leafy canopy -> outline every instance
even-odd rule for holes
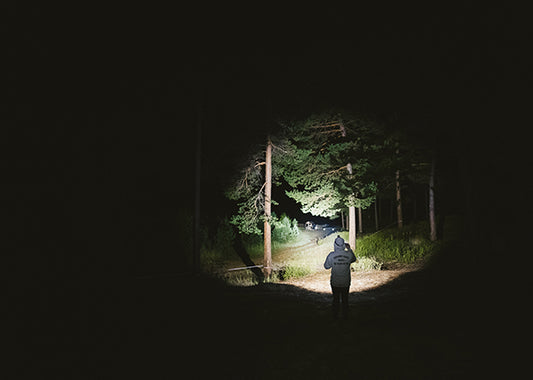
[[[381,125],[372,119],[360,115],[336,112],[327,112],[322,114],[312,115],[307,119],[283,124],[283,132],[277,136],[272,136],[273,145],[272,162],[273,183],[279,185],[283,179],[290,188],[285,193],[300,204],[303,212],[325,217],[335,217],[343,209],[349,206],[367,208],[374,202],[377,189],[375,178],[376,159],[383,148],[383,135]],[[262,234],[258,224],[264,221],[264,172],[263,168],[264,148],[258,148],[226,193],[230,199],[237,201],[238,211],[231,219],[231,223],[237,225],[241,233],[249,234]]]
[[[302,211],[325,217],[333,217],[342,209],[348,206],[367,208],[374,202],[377,185],[371,177],[370,169],[373,164],[371,160],[372,154],[381,149],[379,136],[380,132],[379,125],[370,119],[359,116],[337,113],[323,113],[285,126],[286,139],[284,149],[285,153],[278,163],[280,173],[292,189],[287,191],[287,195],[302,205]]]
[[[228,198],[237,202],[238,210],[236,214],[231,217],[230,223],[237,226],[240,232],[246,234],[255,234],[259,235],[263,232],[259,228],[259,223],[264,220],[264,194],[262,191],[264,184],[264,177],[261,166],[262,166],[259,156],[261,152],[259,151],[249,162],[247,166],[242,169],[239,176],[235,180],[233,184],[227,189],[226,194]]]

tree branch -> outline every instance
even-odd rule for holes
[[[321,174],[323,175],[329,175],[340,171],[344,169],[347,169],[348,167],[348,165],[344,165],[346,166],[343,166],[337,169],[330,171],[326,173]]]
[[[341,126],[342,124],[342,122],[338,121],[334,121],[319,125],[314,125],[310,127],[315,129],[320,128],[328,128],[332,127]]]
[[[276,145],[272,144],[272,147],[281,151],[287,154],[289,154],[289,152],[283,149]]]

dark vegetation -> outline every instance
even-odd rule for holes
[[[7,100],[1,102],[5,234],[8,247],[3,249],[5,378],[180,378],[184,377],[243,378],[482,378],[497,375],[510,379],[528,363],[527,332],[531,281],[529,261],[529,180],[531,66],[528,12],[512,4],[413,5],[398,1],[388,6],[366,2],[356,12],[346,9],[266,7],[241,18],[241,10],[215,9],[159,9],[150,5],[97,8],[38,5],[6,9],[6,68],[3,85]],[[239,289],[193,271],[194,195],[201,195],[202,249],[212,255],[237,256],[247,265],[253,246],[225,224],[236,208],[224,195],[236,168],[248,162],[249,151],[265,145],[266,136],[279,131],[279,120],[300,120],[333,107],[370,114],[387,124],[386,137],[401,136],[405,164],[420,153],[409,146],[424,147],[424,162],[435,153],[437,211],[442,245],[423,270],[409,274],[367,294],[366,302],[353,302],[353,317],[346,322],[331,320],[327,302],[316,302],[316,294],[278,282]],[[405,226],[362,237],[360,250],[387,259],[413,261],[427,250],[425,226],[427,183],[413,173],[403,178]],[[395,220],[394,175],[377,193],[380,227]],[[273,188],[280,212],[299,219],[305,216]],[[452,215],[459,215],[460,238],[447,245],[445,241]],[[364,233],[373,232],[371,207],[363,213]],[[201,187],[195,185],[195,162],[200,162]],[[198,145],[192,136],[202,126]]]

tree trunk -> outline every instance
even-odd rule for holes
[[[349,209],[347,214],[345,214],[346,219],[345,222],[346,230],[349,230],[350,221],[349,220]]]
[[[397,220],[398,228],[402,228],[403,227],[402,208],[401,200],[400,179],[400,171],[398,168],[396,171],[396,192],[397,212]],[[399,151],[397,148],[396,153],[398,156]]]
[[[356,248],[356,222],[355,207],[353,206],[349,206],[349,224],[348,222],[349,230],[349,242],[350,246],[354,251]],[[353,174],[352,167],[351,163],[347,163],[347,170],[351,176]]]
[[[375,230],[378,231],[379,229],[378,209],[378,201],[377,196],[374,205],[375,224]]]
[[[435,214],[434,190],[435,163],[435,159],[433,156],[432,160],[429,181],[429,213],[430,235],[430,241],[437,241],[437,234]]]
[[[345,230],[345,226],[344,213],[342,209],[341,210],[341,220],[342,230]]]
[[[271,165],[272,145],[269,136],[267,144],[265,166],[265,209],[264,232],[264,253],[263,270],[266,279],[270,278],[272,270],[271,245],[271,227],[270,223],[271,213],[271,185],[272,169]]]
[[[358,224],[359,232],[360,233],[364,232],[363,231],[362,226],[362,208],[360,207],[358,207],[358,220],[359,226]]]
[[[349,242],[350,246],[354,251],[356,248],[356,220],[355,207],[350,205],[349,210]]]

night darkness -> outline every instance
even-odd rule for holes
[[[529,32],[519,10],[508,7],[483,9],[466,2],[458,7],[425,5],[367,5],[350,9],[253,7],[233,10],[223,5],[192,8],[84,8],[76,6],[70,9],[40,7],[7,11],[7,30],[11,37],[5,53],[13,65],[3,74],[8,100],[2,103],[6,181],[9,231],[16,241],[10,260],[15,319],[28,322],[14,333],[14,338],[39,336],[41,326],[46,330],[31,356],[24,347],[16,363],[52,374],[55,368],[83,372],[83,348],[106,342],[91,371],[106,371],[107,359],[119,347],[135,340],[132,326],[146,320],[122,323],[141,291],[132,278],[144,272],[188,272],[186,255],[176,238],[180,224],[176,219],[193,211],[198,110],[202,119],[202,219],[207,224],[230,215],[236,207],[224,195],[224,191],[252,150],[280,130],[279,120],[296,120],[332,107],[366,112],[382,120],[396,120],[387,127],[404,132],[414,140],[433,145],[439,153],[442,190],[438,204],[451,213],[464,213],[471,238],[464,245],[471,248],[467,261],[489,273],[497,273],[496,258],[507,250],[526,217],[524,191],[527,141],[521,134],[530,127],[525,118],[531,82]],[[71,343],[77,353],[40,359],[43,341],[50,341],[63,353]],[[286,213],[301,218],[298,207],[276,190]],[[179,339],[189,327],[169,326],[159,332]],[[159,368],[172,368],[165,353],[150,363]],[[184,301],[209,296],[210,282]],[[246,328],[263,319],[256,304]],[[223,290],[217,289],[215,304],[223,308]],[[228,301],[240,312],[246,313],[235,296]],[[79,327],[91,319],[100,320],[94,327]],[[473,367],[466,366],[458,372],[467,375]],[[167,340],[149,342],[167,347]],[[225,348],[219,343],[209,353]],[[479,288],[468,289],[474,298]],[[193,342],[194,353],[203,351]],[[29,327],[40,312],[43,317]],[[220,339],[229,338],[222,333],[214,334]],[[244,362],[248,371],[255,366]]]

